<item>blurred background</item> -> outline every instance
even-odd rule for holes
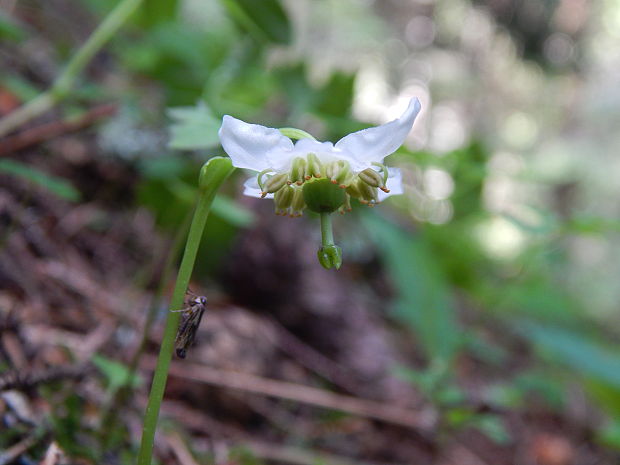
[[[386,162],[403,170],[406,193],[371,209],[355,204],[353,213],[335,219],[335,237],[344,250],[344,267],[337,272],[323,270],[315,258],[320,239],[318,217],[283,218],[273,215],[273,203],[241,196],[245,173],[235,172],[215,201],[190,288],[209,299],[208,311],[186,360],[173,359],[155,447],[159,464],[316,464],[595,465],[618,463],[620,446],[620,259],[620,182],[620,2],[612,0],[146,0],[82,71],[71,91],[44,114],[24,121],[0,142],[0,464],[132,463],[139,443],[142,417],[178,262],[194,204],[199,167],[211,156],[224,155],[216,136],[223,114],[274,127],[297,126],[325,141],[399,117],[411,97],[419,97],[423,108],[405,145]],[[0,120],[48,88],[118,0],[0,0]]]

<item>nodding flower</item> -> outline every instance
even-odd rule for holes
[[[363,204],[373,206],[390,196],[403,193],[401,173],[398,168],[389,168],[383,164],[385,158],[396,151],[404,142],[421,108],[419,100],[413,97],[405,111],[399,118],[385,124],[352,133],[334,143],[317,141],[311,135],[298,130],[291,130],[298,139],[295,143],[285,135],[288,131],[247,123],[225,114],[219,133],[221,144],[235,167],[253,170],[258,173],[245,181],[244,195],[261,198],[273,198],[276,214],[297,217],[306,209],[321,214],[327,214],[337,211],[344,213],[351,210],[351,197]]]

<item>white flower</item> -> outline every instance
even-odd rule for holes
[[[344,192],[339,205],[332,209],[343,212],[350,209],[350,197],[357,198],[361,202],[372,206],[390,195],[402,193],[401,176],[400,170],[383,166],[384,158],[396,151],[404,142],[421,108],[418,98],[413,98],[409,103],[408,107],[401,117],[383,125],[362,130],[345,136],[336,143],[322,142],[307,138],[301,139],[295,143],[277,129],[244,122],[228,115],[224,116],[219,135],[223,147],[235,167],[253,170],[260,173],[246,181],[244,194],[255,197],[274,197],[276,204],[276,213],[298,216],[305,207],[315,211],[323,206],[313,208],[314,202],[308,198],[309,189],[303,189],[309,184],[319,182],[327,187],[327,180]]]

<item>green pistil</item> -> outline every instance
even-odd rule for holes
[[[334,244],[332,225],[330,213],[320,213],[322,241],[322,245],[318,251],[317,256],[320,263],[325,269],[340,268],[342,263],[342,251],[340,247]]]
[[[327,179],[315,179],[305,183],[303,187],[303,197],[308,209],[316,213],[331,213],[337,210],[345,201],[345,190],[334,184]]]

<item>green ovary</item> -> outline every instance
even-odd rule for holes
[[[317,213],[331,213],[337,210],[345,201],[345,190],[327,179],[315,179],[309,182],[304,183],[303,188],[303,197],[308,209]]]

